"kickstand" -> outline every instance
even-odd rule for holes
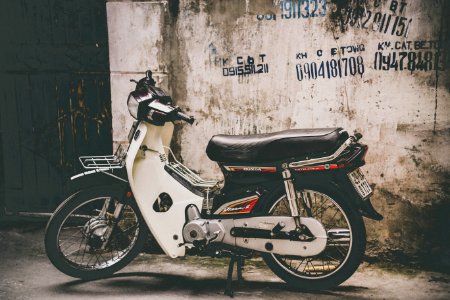
[[[237,260],[237,274],[238,286],[242,286],[244,281],[243,278],[242,273],[244,265],[244,258],[240,257]]]
[[[242,285],[243,283],[242,271],[244,263],[244,259],[245,258],[241,257],[232,256],[230,260],[228,271],[226,286],[224,293],[226,295],[231,296],[229,297],[234,297],[233,283],[233,273],[234,265],[236,262],[237,268],[237,276],[238,286]]]

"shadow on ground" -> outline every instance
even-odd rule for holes
[[[94,281],[96,286],[102,286],[101,290],[94,291],[96,296],[113,296],[125,289],[132,294],[140,294],[152,292],[164,293],[165,292],[183,292],[187,295],[208,295],[212,293],[223,293],[226,282],[224,278],[212,278],[204,279],[192,278],[188,276],[156,273],[152,272],[128,272],[126,273],[118,273],[108,277],[92,281],[75,280],[60,284],[49,286],[52,291],[59,294],[84,295],[93,295],[93,291],[89,287]],[[341,293],[355,293],[368,290],[368,287],[354,286],[340,286],[328,291],[312,292],[307,292],[287,286],[285,283],[279,282],[245,281],[240,287],[235,280],[234,285],[235,293],[255,294],[261,292],[273,294],[289,291],[313,298],[319,295],[337,296]]]

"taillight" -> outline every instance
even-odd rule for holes
[[[339,157],[338,162],[340,164],[346,165],[344,166],[346,167],[357,167],[361,166],[365,164],[365,157],[367,153],[368,149],[368,145],[358,144],[354,144],[349,150],[345,152]]]

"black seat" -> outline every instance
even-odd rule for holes
[[[212,137],[208,144],[206,151],[209,158],[214,161],[225,162],[244,162],[259,163],[277,161],[293,157],[312,156],[322,156],[331,154],[349,137],[347,132],[340,128],[324,128],[322,129],[295,129],[266,134],[246,135],[216,135]]]

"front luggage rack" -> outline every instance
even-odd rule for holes
[[[82,165],[85,169],[109,169],[122,168],[124,164],[124,161],[120,161],[117,157],[113,155],[108,155],[110,156],[85,156],[79,157],[79,159]]]
[[[88,169],[114,169],[123,168],[125,164],[125,160],[126,154],[123,150],[121,146],[119,147],[114,155],[100,156],[82,156],[78,158],[83,168]]]
[[[203,188],[208,190],[216,186],[218,183],[217,181],[205,180],[178,161],[172,151],[169,147],[163,147],[169,150],[171,158],[172,156],[173,161],[167,162],[166,167],[176,174],[181,177],[194,187]]]

